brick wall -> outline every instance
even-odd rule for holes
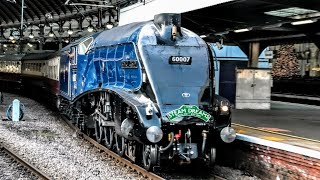
[[[258,177],[262,179],[274,179],[274,180],[278,178],[282,180],[292,179],[307,180],[316,180],[320,179],[320,160],[314,158],[308,157],[294,153],[289,152],[255,144],[237,140],[231,144],[225,144],[221,145],[217,152],[217,164],[227,166],[245,171],[250,174]]]

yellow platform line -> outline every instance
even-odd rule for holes
[[[232,125],[238,126],[250,129],[257,130],[259,131],[266,132],[278,135],[289,137],[293,138],[300,139],[313,142],[320,143],[320,141],[318,140],[311,139],[297,136],[287,134],[276,132],[266,130],[262,129],[249,126],[239,124],[235,123],[232,123]]]

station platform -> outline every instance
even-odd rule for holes
[[[232,122],[238,124],[244,125],[252,127],[281,133],[285,134],[292,135],[315,140],[320,140],[320,134],[319,130],[320,126],[320,106],[306,105],[292,103],[272,101],[271,106],[271,110],[263,110],[233,109]]]
[[[275,148],[300,154],[320,159],[320,106],[315,106],[273,101],[270,110],[250,110],[246,109],[244,110],[234,109],[232,117],[233,125],[237,133],[237,139],[268,146],[272,146]]]
[[[270,110],[242,110],[234,109],[232,117],[233,122],[232,126],[235,130],[237,134],[236,139],[233,143],[228,144],[219,151],[221,156],[218,162],[221,165],[244,170],[253,174],[262,179],[288,179],[311,180],[316,180],[320,179],[320,108],[319,106],[305,105],[291,103],[277,102],[273,101]]]

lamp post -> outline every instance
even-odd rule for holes
[[[19,40],[20,44],[20,52],[24,51],[23,50],[22,40],[23,32],[23,26],[24,22],[23,21],[24,7],[24,0],[22,0],[21,11],[21,21],[20,32],[20,36]]]

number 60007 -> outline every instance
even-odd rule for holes
[[[186,63],[190,61],[190,57],[172,57],[172,61],[175,62],[185,62]]]

